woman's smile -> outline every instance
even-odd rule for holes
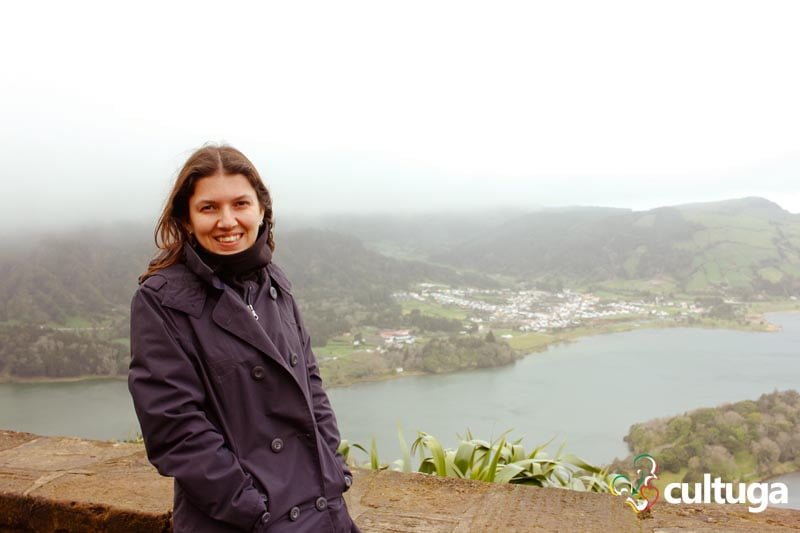
[[[227,244],[231,243],[235,243],[239,241],[243,234],[241,232],[237,234],[227,235],[223,235],[215,237],[216,240],[222,243],[226,243]]]

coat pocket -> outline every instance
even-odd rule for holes
[[[216,381],[221,382],[234,370],[234,362],[233,357],[225,356],[218,358],[208,358],[207,361],[211,374]]]
[[[210,346],[203,350],[202,356],[208,367],[210,374],[216,381],[221,382],[226,378],[231,375],[235,368],[235,359],[231,348],[227,345],[227,341],[219,344],[221,345]]]

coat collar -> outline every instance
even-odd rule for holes
[[[210,285],[219,290],[224,290],[224,284],[214,275],[212,270],[202,261],[192,247],[186,244],[183,250],[183,269],[179,263],[173,268],[163,271],[160,275],[171,281],[167,286],[162,299],[162,305],[178,310],[196,318],[201,317],[206,298],[206,284]]]
[[[224,290],[224,284],[214,273],[212,269],[203,261],[193,247],[189,243],[185,243],[183,248],[184,262],[187,268],[202,280],[219,290]]]

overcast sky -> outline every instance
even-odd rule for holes
[[[16,2],[5,5],[1,18],[0,119],[3,204],[12,214],[8,227],[104,219],[155,219],[178,168],[191,150],[208,141],[225,141],[244,151],[255,162],[273,192],[276,214],[513,206],[603,205],[643,209],[662,205],[754,195],[767,197],[793,212],[800,212],[800,31],[800,1],[547,2],[457,1],[193,2],[111,2]]]

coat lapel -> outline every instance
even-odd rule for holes
[[[231,289],[225,289],[222,293],[212,312],[212,319],[217,325],[260,351],[278,364],[290,375],[305,394],[305,389],[287,364],[277,348],[254,318],[241,300],[235,295]]]

